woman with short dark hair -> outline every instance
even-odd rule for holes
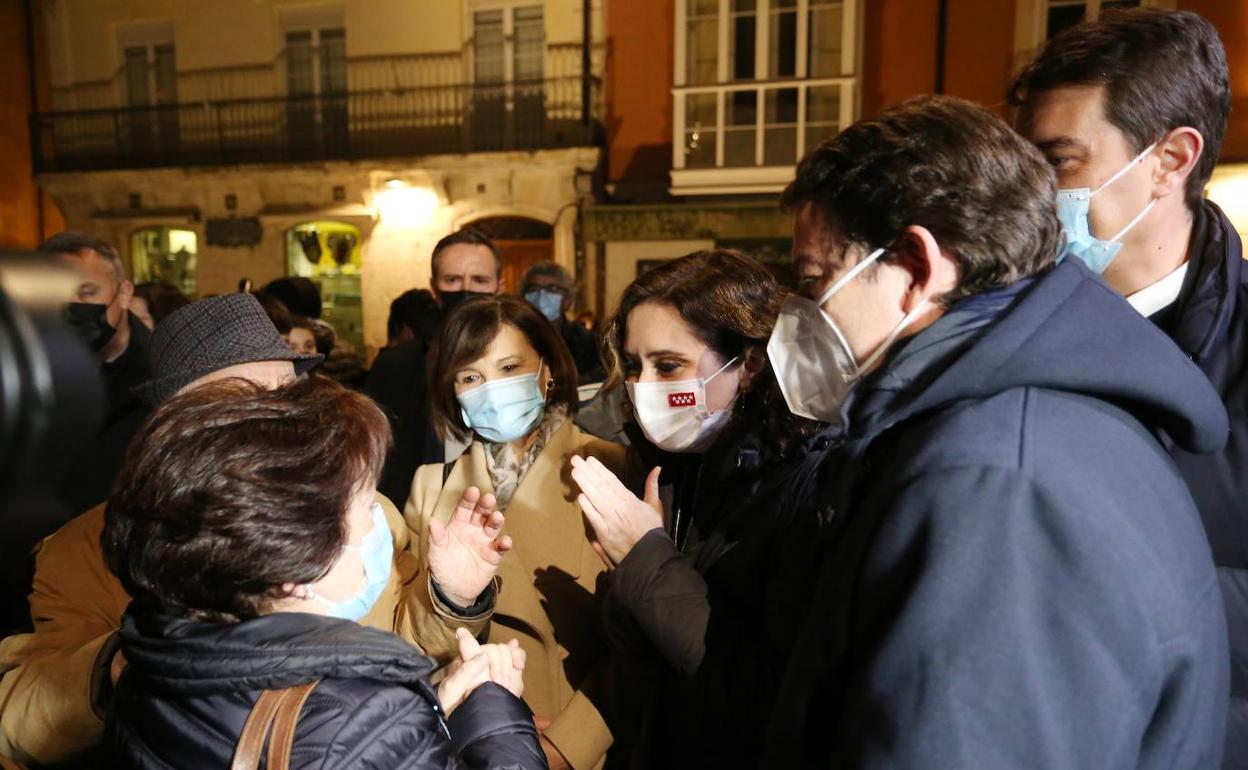
[[[581,433],[571,419],[577,408],[576,371],[566,346],[549,321],[524,300],[504,295],[467,299],[446,316],[430,352],[429,400],[432,420],[441,437],[471,438],[470,449],[450,465],[424,465],[417,471],[404,513],[410,529],[420,537],[421,559],[436,575],[476,575],[453,590],[434,581],[430,583],[431,611],[425,617],[438,626],[417,631],[421,640],[449,636],[458,625],[479,633],[492,616],[487,638],[492,642],[517,641],[528,657],[525,700],[535,712],[551,767],[595,768],[613,742],[604,704],[618,695],[608,692],[595,595],[603,567],[588,537],[567,470],[569,456],[593,456],[622,472],[625,449]],[[481,495],[479,503],[505,512],[510,551],[494,564],[473,560],[457,565],[446,565],[428,546],[450,536],[443,529],[465,492]],[[506,591],[495,592],[490,586],[496,571]]]
[[[373,492],[389,440],[388,422],[371,401],[324,378],[310,378],[273,390],[237,379],[208,384],[171,399],[152,416],[141,439],[132,445],[108,506],[101,541],[109,567],[134,599],[119,633],[127,666],[117,684],[108,728],[117,763],[130,767],[226,767],[240,751],[253,708],[263,693],[313,685],[294,728],[289,767],[448,767],[543,767],[530,714],[519,700],[523,651],[494,645],[481,649],[464,633],[457,639],[463,660],[435,690],[427,680],[436,663],[395,635],[357,625],[386,586],[393,558],[391,532]]]

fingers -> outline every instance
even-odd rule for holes
[[[505,520],[504,514],[498,511],[493,511],[486,518],[483,524],[483,528],[486,535],[492,539],[498,537],[503,527]]]
[[[473,636],[464,627],[458,627],[455,632],[456,640],[461,660],[468,661],[476,657],[481,652],[481,646]]]
[[[653,508],[657,510],[661,510],[661,501],[659,495],[659,481],[662,468],[656,465],[650,472],[646,478],[644,496],[644,501]]]
[[[598,476],[604,486],[614,495],[626,495],[629,497],[635,497],[631,491],[621,482],[616,475],[596,458],[590,457],[587,462],[587,466]]]
[[[500,555],[512,549],[513,545],[513,539],[509,536],[500,536],[492,542],[492,548]]]
[[[472,515],[480,500],[481,496],[480,489],[474,486],[470,486],[465,490],[452,515],[452,521],[464,523],[471,521]]]
[[[526,664],[527,656],[526,652],[519,646],[518,640],[512,639],[508,645],[511,649],[512,665],[516,671],[521,672],[524,670]]]
[[[473,510],[470,520],[473,524],[480,526],[484,526],[486,521],[497,511],[497,500],[494,494],[489,493],[480,496]]]
[[[595,533],[601,535],[605,528],[605,519],[586,494],[582,492],[578,496],[577,500]]]

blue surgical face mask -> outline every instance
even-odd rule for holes
[[[342,550],[360,553],[366,579],[364,587],[357,594],[342,600],[334,601],[317,594],[311,586],[305,586],[308,600],[318,601],[327,606],[326,615],[347,620],[358,621],[370,612],[380,597],[389,579],[393,561],[393,537],[383,510],[379,503],[372,503],[373,528],[358,546],[344,546]]]
[[[529,374],[489,381],[457,397],[465,425],[486,441],[504,443],[524,437],[538,425],[545,411],[546,399],[538,383],[542,367],[539,361],[538,371]]]
[[[1105,270],[1122,248],[1121,240],[1148,212],[1157,201],[1153,199],[1135,218],[1110,239],[1102,240],[1091,234],[1088,219],[1091,199],[1117,181],[1143,159],[1157,146],[1155,142],[1094,191],[1089,188],[1074,188],[1057,190],[1057,213],[1066,239],[1058,261],[1068,256],[1074,256],[1084,261],[1091,270],[1099,274]]]
[[[553,323],[561,317],[564,297],[561,291],[545,288],[532,289],[524,295],[525,299],[542,313],[547,319]]]

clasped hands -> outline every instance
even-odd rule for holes
[[[644,497],[640,499],[621,482],[612,471],[595,458],[583,458],[575,455],[571,461],[573,478],[581,490],[578,501],[596,537],[593,547],[610,569],[618,565],[648,531],[664,528],[664,510],[659,497],[658,484],[661,468],[656,467],[651,470],[645,482]]]

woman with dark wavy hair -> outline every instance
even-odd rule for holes
[[[632,416],[625,430],[639,459],[651,470],[640,500],[596,460],[573,458],[573,477],[583,491],[579,499],[603,556],[614,568],[605,602],[608,636],[618,651],[662,660],[662,680],[643,726],[639,758],[645,767],[758,766],[750,736],[759,734],[802,607],[807,558],[817,522],[803,496],[811,489],[810,475],[830,440],[817,434],[820,424],[790,414],[765,354],[768,340],[787,293],[762,264],[736,251],[718,250],[694,253],[647,271],[625,290],[616,315],[605,330],[605,345],[613,382],[627,387]]]

